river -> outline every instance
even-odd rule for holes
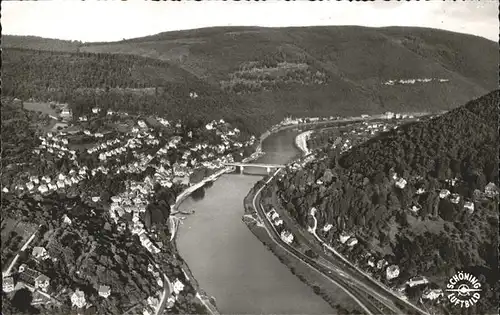
[[[178,232],[177,243],[180,254],[186,262],[203,290],[209,295],[215,297],[218,310],[224,314],[333,314],[331,307],[309,287],[292,274],[286,266],[253,235],[241,219],[244,213],[243,200],[255,183],[263,177],[235,174],[225,174],[205,190],[203,197],[188,197],[180,206],[180,210],[195,210],[195,214],[186,217]],[[262,149],[266,154],[255,162],[284,164],[298,156],[300,152],[294,145],[295,136],[300,132],[296,130],[286,130],[271,135],[262,143]],[[245,169],[245,173],[257,174],[263,175],[262,169]]]

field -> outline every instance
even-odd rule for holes
[[[35,111],[41,112],[45,114],[50,115],[57,117],[57,112],[53,109],[51,108],[49,103],[45,102],[24,102],[23,106],[26,110]]]

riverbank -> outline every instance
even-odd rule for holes
[[[193,271],[200,277],[201,283],[206,289],[217,297],[222,308],[231,312],[249,310],[253,313],[260,313],[267,309],[282,313],[294,308],[304,313],[303,303],[321,304],[321,313],[331,313],[331,307],[338,308],[336,304],[349,305],[339,287],[325,281],[320,274],[315,272],[273,242],[269,237],[265,239],[267,231],[257,226],[262,225],[261,218],[244,209],[238,207],[252,186],[241,177],[223,176],[203,200],[186,200],[191,194],[208,183],[214,182],[230,168],[225,168],[189,187],[179,195],[173,208],[179,211],[181,203],[186,209],[196,209],[196,213],[183,223],[183,230],[176,229],[177,234],[173,241],[181,247],[187,246],[185,253],[187,260],[183,267],[195,290],[200,293],[202,305],[215,305],[211,298],[201,290],[197,281],[193,276],[187,264],[192,263]],[[343,124],[345,119],[327,122],[275,127],[272,133],[268,131],[261,136],[254,153],[243,161],[250,161],[265,153],[264,162],[271,163],[275,162],[286,163],[293,160],[303,151],[295,143],[298,133],[295,128],[313,128],[317,125],[326,127],[331,124]],[[224,284],[231,281],[227,275],[233,275],[240,280],[229,283],[230,290],[220,289],[219,279],[214,279],[214,273]],[[279,141],[274,141],[273,136],[276,132],[287,129],[294,129]],[[271,300],[265,290],[260,292],[262,284],[267,288],[276,287],[276,295]],[[271,248],[273,255],[262,254],[262,243]],[[241,219],[249,228],[252,234],[236,224]],[[275,283],[289,283],[294,289],[290,290]],[[255,264],[254,259],[269,266],[263,269]],[[307,285],[303,285],[294,277],[289,274],[289,270]],[[288,307],[298,300],[304,300],[299,306]],[[246,188],[239,194],[233,185]],[[276,257],[288,268],[273,268],[277,265],[281,265]],[[309,296],[313,291],[324,298]],[[282,275],[271,281],[267,281],[276,274]],[[260,281],[252,281],[262,276],[266,277]],[[227,269],[218,267],[227,263]],[[202,242],[206,242],[206,246],[198,247]],[[275,308],[277,304],[283,305],[283,308]],[[245,272],[253,276],[245,278]],[[256,301],[263,307],[255,307]],[[285,282],[289,278],[295,278],[293,281]],[[270,142],[265,141],[268,137],[272,138]],[[300,283],[296,288],[293,282]],[[255,243],[255,235],[259,241]],[[236,229],[245,233],[235,232]],[[272,276],[268,271],[273,270]],[[247,242],[247,238],[254,241]],[[295,294],[294,298],[287,298]],[[282,304],[277,302],[281,298]],[[236,207],[241,209],[235,212]],[[224,244],[223,246],[213,244]],[[239,242],[231,241],[235,239]]]
[[[220,314],[215,303],[215,299],[202,290],[187,263],[181,257],[182,265],[182,269],[197,293],[196,296],[206,308],[209,314]],[[177,196],[176,201],[172,208],[170,222],[171,222],[176,214],[181,213],[178,209],[180,205],[187,198],[195,191],[204,186],[208,182],[217,180],[217,178],[223,174],[232,170],[232,167],[226,167],[205,178],[201,181],[187,188]],[[179,253],[176,242],[176,238],[180,227],[180,222],[176,222],[174,230],[170,232],[173,233],[172,245],[177,253]]]
[[[206,292],[202,290],[198,282],[194,276],[187,263],[181,257],[180,262],[181,260],[181,268],[186,278],[195,290],[197,292],[196,296],[200,301],[203,306],[207,309],[207,314],[216,315],[220,314],[220,313],[216,305],[215,298],[209,296]],[[172,245],[176,253],[179,253],[175,239],[173,240]]]
[[[227,172],[232,171],[232,167],[226,167],[209,176],[205,178],[199,182],[187,188],[178,195],[176,199],[176,203],[174,204],[172,208],[172,212],[177,213],[177,209],[181,203],[195,191],[200,188],[204,186],[207,182],[211,181],[215,181],[218,177]]]
[[[301,151],[303,156],[310,154],[310,151],[307,146],[307,141],[312,133],[313,132],[312,130],[308,130],[308,131],[303,132],[296,136],[295,140],[294,142],[296,147]]]
[[[173,236],[171,240],[174,248],[177,253],[179,253],[177,246],[176,239],[180,228],[181,222],[175,215],[179,214],[183,214],[183,211],[178,211],[179,207],[192,193],[201,188],[209,182],[214,182],[222,175],[234,171],[234,167],[224,167],[213,174],[205,178],[199,182],[185,189],[177,196],[176,201],[171,210],[171,216],[169,219],[169,223],[173,230],[171,232]],[[200,286],[188,265],[181,256],[182,265],[181,267],[187,278],[197,293],[196,296],[206,308],[209,314],[220,314],[216,304],[215,298],[208,295]],[[249,162],[258,158],[264,154],[262,151],[262,139],[254,152],[250,157],[244,158],[242,162]],[[176,224],[171,224],[174,220]]]
[[[325,277],[315,271],[291,254],[276,244],[266,230],[264,225],[253,204],[254,199],[259,190],[269,178],[269,175],[257,183],[250,191],[244,199],[244,209],[245,213],[242,220],[255,237],[269,250],[276,256],[278,260],[288,268],[290,272],[298,278],[302,282],[312,289],[312,291],[323,299],[333,310],[332,314],[362,314],[363,312],[356,303],[335,284],[330,281],[325,281]]]

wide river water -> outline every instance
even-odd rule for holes
[[[255,183],[263,177],[259,176],[232,174],[224,174],[211,187],[205,188],[204,197],[189,196],[180,206],[180,210],[195,209],[195,214],[187,216],[180,228],[177,241],[180,254],[187,263],[202,289],[215,298],[219,311],[224,314],[324,314],[333,313],[331,307],[309,287],[292,274],[286,266],[254,236],[241,220],[244,213],[243,200]],[[266,154],[255,162],[281,164],[286,163],[301,154],[293,143],[298,131],[286,130],[271,135],[262,143],[262,149]],[[245,173],[263,174],[261,169],[245,169]]]

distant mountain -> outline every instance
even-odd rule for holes
[[[339,158],[331,154],[324,160],[314,162],[303,170],[287,175],[278,185],[288,210],[304,228],[308,225],[308,213],[312,206],[318,209],[318,226],[334,225],[328,232],[321,232],[325,239],[334,243],[341,232],[352,232],[361,240],[359,246],[351,254],[364,266],[366,262],[359,258],[367,251],[398,265],[401,270],[400,278],[390,285],[399,285],[412,276],[424,275],[442,287],[453,273],[460,270],[472,272],[480,278],[484,287],[498,288],[498,196],[494,195],[495,188],[487,186],[490,182],[498,184],[498,166],[497,161],[499,140],[497,120],[500,95],[498,90],[472,101],[441,116],[430,120],[404,125],[397,129],[386,133],[350,150]],[[473,313],[481,314],[489,311],[498,304],[498,294],[486,290],[487,296]],[[446,196],[442,189],[456,195]]]
[[[345,115],[381,112],[388,110],[405,111],[450,109],[497,88],[497,69],[498,60],[497,44],[484,38],[434,29],[400,27],[374,28],[351,26],[323,26],[317,27],[276,28],[246,27],[220,27],[161,33],[156,35],[110,43],[77,43],[28,37],[4,36],[2,43],[3,47],[38,49],[56,51],[119,54],[127,54],[162,60],[183,69],[188,77],[188,73],[216,88],[224,91],[226,96],[233,95],[237,101],[234,110],[238,112],[244,110],[258,122],[264,117],[268,121],[279,121],[286,115],[306,116],[317,115]]]
[[[78,48],[83,44],[79,41],[72,41],[39,37],[35,36],[25,36],[3,35],[2,38],[2,48],[20,48],[38,50],[54,51],[71,52],[78,52]]]

